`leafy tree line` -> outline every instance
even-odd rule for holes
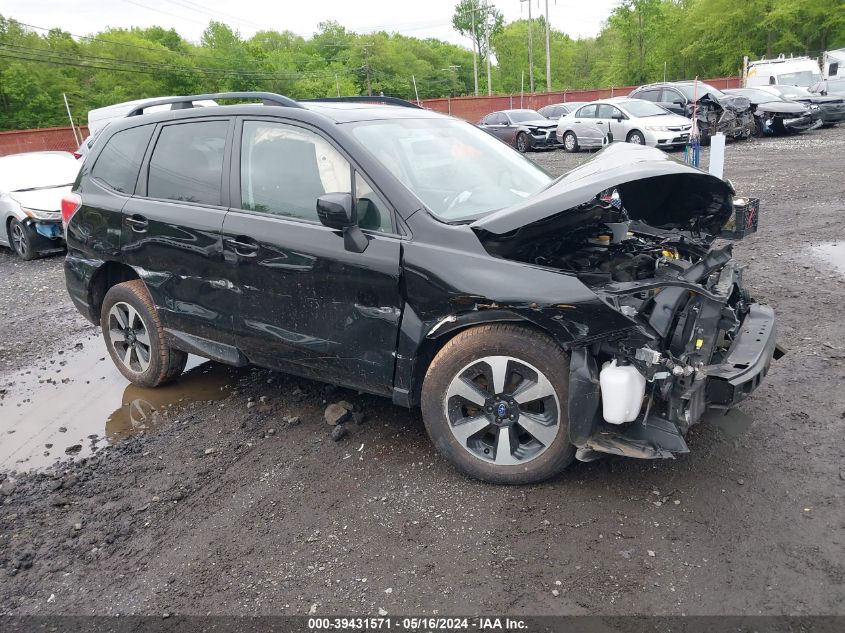
[[[472,86],[472,55],[469,49],[434,39],[425,40],[382,32],[364,35],[353,33],[333,22],[322,23],[313,37],[306,39],[288,31],[261,31],[246,40],[224,23],[211,21],[196,46],[183,38],[173,29],[153,28],[109,29],[92,36],[77,37],[56,28],[45,33],[0,15],[0,130],[68,125],[62,93],[66,94],[75,118],[84,120],[89,109],[143,97],[229,91],[271,91],[297,98],[383,93],[415,100],[414,78],[419,98],[468,93]]]
[[[523,74],[528,77],[528,19],[505,24],[499,11],[476,0],[459,0],[452,26],[468,38],[466,48],[434,39],[420,39],[387,32],[357,34],[334,22],[321,23],[311,39],[286,31],[264,30],[247,39],[222,22],[211,21],[196,45],[182,38],[174,29],[152,28],[111,29],[83,36],[25,25],[0,15],[0,130],[67,125],[62,93],[66,94],[76,119],[84,119],[89,109],[142,97],[206,92],[264,90],[300,98],[381,92],[409,99],[474,94],[472,42],[478,52],[479,93],[487,94],[484,62],[486,21],[493,64],[493,93],[518,93]],[[845,0],[621,0],[595,38],[573,39],[554,27],[550,32],[552,86],[555,90],[637,84],[666,77],[670,79],[737,74],[744,54],[753,58],[788,53],[817,55],[824,50],[845,46]],[[545,23],[542,17],[532,20],[535,85],[545,86]]]
[[[845,46],[845,0],[623,0],[611,13],[597,37],[574,40],[561,31],[550,30],[553,90],[580,88],[635,85],[663,79],[664,71],[668,80],[740,74],[743,56],[756,59],[786,54],[819,56],[822,51]],[[505,92],[520,91],[522,72],[528,79],[528,20],[519,20],[506,25],[491,38],[491,46],[499,61],[493,87]],[[532,20],[535,85],[545,86],[545,20],[541,17]]]

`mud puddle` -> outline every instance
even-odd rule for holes
[[[175,417],[179,409],[193,402],[217,401],[226,398],[237,381],[237,370],[190,355],[186,372],[174,383],[155,389],[145,389],[130,384],[114,366],[101,339],[97,337],[84,340],[69,350],[59,353],[28,368],[5,374],[0,379],[0,470],[28,470],[46,467],[57,460],[89,456],[100,448],[130,435],[148,431]]]
[[[812,247],[812,251],[815,256],[824,260],[830,264],[840,273],[845,275],[845,242],[839,242],[835,243],[827,243]]]

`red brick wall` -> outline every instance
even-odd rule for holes
[[[73,151],[77,149],[78,144],[70,127],[51,128],[7,131],[0,132],[0,156],[18,153],[37,151]],[[80,129],[83,139],[88,136],[88,128],[84,126]]]
[[[421,101],[424,107],[440,112],[448,113],[472,122],[477,122],[488,113],[500,110],[516,108],[538,109],[548,104],[575,101],[586,101],[627,95],[638,86],[624,86],[611,88],[527,94],[522,97],[518,94],[507,96],[475,96],[448,98],[426,99]],[[725,77],[702,80],[720,89],[740,87],[740,77]]]

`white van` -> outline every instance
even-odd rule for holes
[[[770,60],[765,59],[749,62],[747,67],[746,82],[746,87],[752,87],[770,85],[787,85],[807,87],[822,79],[820,68],[816,60],[806,57],[785,57],[782,53],[778,58]]]
[[[90,136],[93,137],[110,122],[116,119],[125,117],[129,112],[146,103],[149,103],[167,97],[166,96],[159,97],[140,99],[116,104],[88,111],[88,127]],[[156,112],[166,110],[170,110],[174,104],[165,104],[163,105],[152,106],[148,109],[144,109],[144,113]],[[200,100],[193,102],[194,107],[209,106],[217,105],[215,101],[211,100]],[[183,107],[185,106],[177,103],[177,107]]]

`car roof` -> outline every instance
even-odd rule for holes
[[[241,115],[284,118],[313,123],[331,123],[340,124],[363,121],[393,119],[417,119],[454,118],[447,115],[421,108],[367,103],[363,102],[312,102],[304,101],[299,103],[300,107],[295,107],[276,105],[265,105],[254,103],[210,106],[180,109],[134,115],[111,122],[108,128],[109,136],[120,130],[144,124],[178,120],[187,120],[221,116],[237,116]]]

